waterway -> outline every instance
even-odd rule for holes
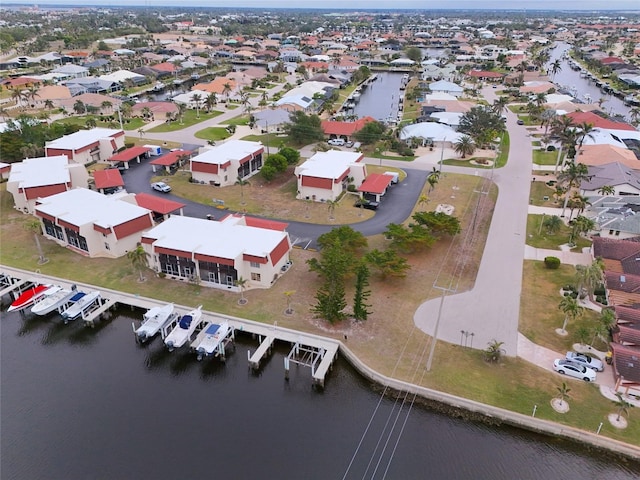
[[[585,103],[597,103],[601,98],[605,100],[602,104],[602,109],[610,115],[619,115],[629,120],[630,107],[624,104],[623,100],[608,93],[604,93],[591,81],[587,78],[580,77],[580,72],[571,69],[569,61],[563,57],[563,53],[569,51],[571,47],[568,43],[559,42],[550,52],[550,59],[547,68],[557,59],[561,59],[561,64],[562,70],[557,73],[551,80],[559,86],[564,86],[570,89],[575,87],[576,97]],[[586,101],[590,98],[590,102]]]
[[[345,362],[339,359],[322,392],[312,388],[309,369],[293,367],[289,382],[284,380],[283,359],[288,350],[279,348],[257,376],[248,371],[246,349],[256,349],[256,342],[241,336],[225,365],[218,361],[199,362],[189,352],[167,352],[158,338],[146,347],[135,344],[130,322],[140,320],[141,312],[121,307],[109,321],[100,322],[94,330],[76,322],[65,326],[55,314],[45,318],[3,312],[0,335],[2,391],[0,455],[2,479],[83,479],[98,478],[131,479],[221,478],[340,479],[372,478],[493,479],[587,478],[634,479],[640,475],[640,464],[624,464],[570,443],[509,428],[498,428],[452,418],[416,406],[400,408],[393,400],[382,397]]]
[[[395,121],[398,115],[401,92],[400,88],[402,81],[403,73],[383,72],[376,72],[378,78],[369,84],[367,88],[362,91],[359,101],[353,109],[353,114],[360,118],[369,116],[379,121],[384,122],[391,120]]]

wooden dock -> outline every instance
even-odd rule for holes
[[[311,368],[313,383],[323,388],[326,375],[330,370],[339,349],[340,342],[332,339],[281,327],[276,324],[271,325],[209,311],[202,311],[207,321],[219,319],[226,320],[235,333],[247,333],[255,336],[260,339],[260,344],[253,354],[248,353],[249,366],[253,369],[258,369],[263,358],[270,353],[275,341],[285,342],[292,346],[291,352],[285,359],[285,378],[288,378],[290,362]],[[98,307],[84,314],[82,318],[86,325],[93,325],[96,320],[109,309],[119,304],[147,310],[156,306],[163,306],[165,302],[137,295],[106,289],[100,286],[84,284],[50,276],[38,274],[38,278],[43,282],[55,284],[67,288],[76,285],[78,290],[100,290],[102,299]],[[2,270],[13,279],[29,279],[33,277],[33,273],[9,267],[2,266]],[[191,311],[193,307],[176,304],[176,311],[185,313]],[[15,289],[17,283],[8,288]]]

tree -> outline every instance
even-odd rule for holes
[[[184,119],[184,115],[186,111],[187,107],[184,103],[178,103],[178,115],[180,119],[180,124],[183,124]]]
[[[142,244],[138,243],[135,249],[132,250],[127,253],[127,257],[131,262],[133,267],[138,270],[139,274],[138,282],[142,282],[147,281],[143,274],[143,269],[148,267],[148,259],[150,255],[146,252]]]
[[[555,79],[556,74],[560,72],[562,70],[561,61],[560,59],[556,59],[550,66],[550,71],[553,79],[554,77]]]
[[[272,165],[264,164],[260,171],[260,175],[268,182],[269,182],[275,178],[278,173],[277,169]]]
[[[284,125],[283,129],[291,139],[295,143],[299,145],[308,144],[321,141],[324,139],[324,133],[321,126],[321,119],[316,115],[308,115],[302,111],[295,111],[290,114],[290,121]]]
[[[597,258],[589,265],[576,265],[576,282],[579,293],[585,288],[590,299],[592,299],[595,289],[603,283],[604,277],[603,269],[604,265],[601,258]]]
[[[384,234],[386,238],[391,239],[391,247],[399,251],[408,253],[420,248],[427,248],[431,246],[435,243],[436,239],[429,231],[426,227],[416,224],[412,224],[408,227],[401,225],[392,223],[387,226],[387,229]]]
[[[578,127],[577,136],[578,146],[578,150],[580,150],[586,138],[594,139],[594,131],[596,130],[593,124],[586,122],[582,122]]]
[[[593,328],[592,332],[593,334],[590,344],[591,348],[592,347],[597,338],[601,341],[606,344],[608,339],[607,337],[609,332],[608,331],[603,324],[596,324]]]
[[[247,303],[247,299],[244,296],[244,290],[248,282],[248,280],[243,278],[242,275],[235,280],[235,285],[239,288],[240,294],[240,298],[238,302],[241,306]]]
[[[560,387],[556,387],[558,393],[556,398],[559,400],[560,404],[559,406],[560,408],[565,407],[566,401],[566,400],[570,398],[569,392],[572,390],[566,385],[566,382],[563,382]]]
[[[598,189],[597,193],[604,196],[613,195],[615,194],[615,189],[613,186],[609,185],[604,185]]]
[[[543,225],[546,229],[547,233],[551,235],[558,233],[563,224],[563,222],[560,217],[556,215],[551,215],[553,216],[546,217],[543,222]]]
[[[558,307],[564,314],[564,321],[562,327],[560,331],[563,335],[566,334],[566,327],[570,319],[574,320],[582,315],[584,310],[578,303],[576,299],[569,295],[564,297],[559,303]]]
[[[95,118],[91,117],[86,120],[85,125],[89,128],[94,128],[97,126],[97,122]]]
[[[441,172],[435,167],[433,167],[427,178],[427,182],[429,183],[429,193],[433,190],[439,181]]]
[[[558,175],[557,180],[559,184],[567,187],[567,191],[565,194],[565,199],[561,216],[564,217],[565,212],[569,198],[569,191],[573,188],[579,187],[582,181],[590,181],[593,175],[589,175],[588,167],[584,164],[571,161],[566,166],[564,170]]]
[[[369,283],[369,277],[370,273],[366,263],[360,263],[356,269],[356,276],[355,285],[353,313],[356,320],[366,320],[371,313],[368,309],[372,306],[366,303],[372,292],[368,289]]]
[[[200,118],[199,114],[199,110],[202,100],[202,95],[197,93],[194,93],[191,98],[191,102],[195,105],[196,111],[196,118]]]
[[[232,87],[230,83],[228,82],[226,82],[223,86],[222,94],[224,95],[227,102],[228,102],[229,98],[230,95],[232,91]]]
[[[422,52],[419,48],[415,47],[410,47],[405,50],[405,53],[407,57],[407,58],[419,64],[422,60]]]
[[[571,229],[569,241],[570,244],[574,244],[576,237],[585,234],[590,231],[594,229],[596,225],[594,221],[586,217],[582,216],[579,216],[571,221]]]
[[[417,212],[412,215],[413,220],[419,225],[426,227],[430,233],[437,237],[438,237],[442,234],[453,236],[461,231],[460,223],[458,218],[443,212]]]
[[[493,141],[495,137],[505,130],[505,125],[500,115],[496,113],[490,106],[477,106],[472,108],[461,117],[458,131],[468,135],[475,141],[476,145],[483,146]]]
[[[492,108],[495,113],[499,115],[502,115],[502,113],[505,109],[509,102],[509,98],[505,96],[501,96],[495,99],[492,105]]]
[[[332,228],[330,231],[319,236],[317,242],[319,249],[325,249],[332,245],[339,243],[343,249],[354,257],[367,247],[368,242],[366,238],[362,233],[355,230],[351,227],[347,225]]]
[[[288,290],[290,291],[285,291],[284,294],[286,298],[286,302],[287,306],[285,311],[286,312],[284,313],[289,315],[293,313],[293,309],[291,307],[291,297],[295,294],[295,290]]]
[[[472,155],[476,149],[475,144],[472,138],[468,135],[462,135],[454,144],[454,151],[459,154],[460,154],[463,159],[468,155]]]
[[[235,185],[239,185],[240,186],[241,198],[241,205],[246,205],[246,203],[244,200],[243,187],[250,184],[251,183],[247,180],[242,179],[244,178],[238,178],[235,183]]]
[[[217,105],[217,96],[215,92],[211,92],[205,99],[204,101],[205,109],[206,107],[208,113],[210,113],[212,108]]]
[[[34,239],[38,253],[38,265],[42,265],[47,264],[49,260],[45,256],[41,245],[39,236],[42,232],[42,226],[41,222],[37,219],[33,218],[25,224],[25,229],[29,231],[34,234]]]
[[[335,210],[338,204],[338,200],[327,200],[326,203],[328,209],[329,219],[330,220],[334,220],[335,218],[334,213],[335,215]]]
[[[338,240],[321,251],[321,258],[313,258],[307,261],[310,271],[316,272],[322,280],[322,284],[316,295],[317,302],[312,308],[312,312],[332,323],[342,320],[345,317],[344,310],[346,306],[344,282],[353,260],[351,255],[346,252]]]
[[[406,277],[407,271],[411,268],[406,258],[400,256],[396,250],[392,249],[381,250],[375,249],[366,253],[364,257],[365,261],[372,267],[376,269],[380,275],[384,278],[388,276],[397,277]]]
[[[278,152],[278,154],[286,158],[288,165],[297,165],[300,159],[300,152],[294,148],[288,147],[282,147]]]
[[[74,103],[73,108],[73,110],[78,114],[84,113],[86,114],[87,112],[85,103],[80,100],[78,100]]]
[[[490,343],[489,341],[487,348],[483,352],[484,360],[490,363],[498,363],[505,352],[502,348],[504,342],[500,342],[494,339]]]
[[[617,321],[616,316],[614,310],[606,308],[601,311],[600,320],[601,324],[609,331],[614,327]]]
[[[632,404],[625,400],[620,392],[616,392],[617,401],[614,401],[614,405],[616,406],[616,410],[617,416],[616,421],[619,422],[622,415],[628,416],[630,408],[634,407]]]
[[[354,138],[358,141],[365,145],[370,145],[375,143],[379,141],[384,133],[386,128],[381,122],[376,121],[372,121],[367,123],[358,131],[354,134]]]
[[[107,100],[101,102],[101,108],[104,110],[111,110],[113,106],[112,102]]]

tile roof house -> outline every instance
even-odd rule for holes
[[[69,163],[66,155],[52,156],[26,159],[21,162],[11,164],[7,187],[7,191],[12,194],[15,208],[26,213],[33,213],[36,203],[40,199],[78,187],[87,188],[89,177],[84,165]]]
[[[151,212],[126,199],[128,194],[119,194],[107,196],[84,188],[77,188],[39,200],[35,208],[35,215],[41,220],[45,236],[55,241],[59,244],[85,256],[117,258],[136,248],[141,239],[142,233],[153,226]]]
[[[374,118],[367,116],[352,122],[330,121],[326,120],[321,122],[321,127],[325,135],[326,135],[330,138],[343,138],[348,141],[353,135],[359,131],[368,123],[376,121]]]
[[[259,142],[239,140],[231,140],[220,145],[207,149],[200,154],[190,159],[190,169],[194,181],[219,186],[226,186],[233,185],[239,179],[245,179],[257,173],[262,168],[263,160],[264,146]]]
[[[248,281],[246,288],[269,288],[287,269],[290,264],[289,254],[292,247],[288,234],[279,222],[252,222],[251,217],[229,215],[219,222],[188,217],[173,216],[144,234],[141,241],[144,248],[150,256],[150,267],[165,274],[170,278],[191,281],[196,277],[201,285],[232,291],[240,291],[236,283],[240,277]]]
[[[600,116],[592,112],[572,112],[565,115],[572,119],[574,125],[579,125],[585,123],[590,124],[597,128],[611,130],[623,130],[636,131],[634,126],[621,122],[617,122]]]

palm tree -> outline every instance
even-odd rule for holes
[[[204,102],[206,109],[207,107],[207,112],[210,113],[211,109],[215,106],[217,105],[217,96],[215,92],[211,92],[205,99]]]
[[[199,115],[199,111],[200,105],[202,101],[202,95],[197,93],[194,93],[191,98],[191,102],[194,103],[196,110],[196,118],[200,118]]]
[[[247,304],[247,300],[244,296],[244,290],[248,282],[248,280],[240,276],[235,282],[235,286],[239,287],[240,295],[241,299],[237,302],[241,305]]]
[[[225,95],[226,101],[228,102],[231,91],[232,93],[232,88],[230,83],[228,82],[224,84],[223,85],[223,89],[222,94]]]
[[[173,119],[173,112],[166,112],[165,116],[167,120],[166,121],[170,124]]]
[[[595,128],[593,124],[586,122],[582,122],[578,127],[577,137],[578,143],[578,151],[582,148],[584,141],[587,137],[593,140],[594,138],[594,134]]]
[[[569,392],[572,390],[566,385],[566,382],[563,382],[561,386],[557,387],[558,394],[557,397],[560,401],[561,404],[564,404],[568,398],[570,398]]]
[[[459,154],[460,154],[463,159],[468,155],[472,155],[474,152],[476,147],[474,142],[472,138],[467,135],[462,135],[454,144],[454,151]]]
[[[593,334],[590,345],[592,348],[596,339],[599,339],[606,344],[608,339],[607,338],[609,332],[603,324],[596,324],[593,328]]]
[[[54,104],[52,100],[48,99],[44,101],[44,107],[50,110],[51,110],[54,108]]]
[[[427,182],[429,183],[429,192],[431,192],[435,187],[439,181],[440,176],[441,172],[435,167],[433,167],[427,178]]]
[[[591,299],[596,288],[601,285],[604,279],[603,266],[603,262],[600,258],[596,258],[590,265],[576,265],[576,275],[575,277],[578,291],[581,291],[585,288],[589,297]]]
[[[429,199],[427,195],[423,194],[419,197],[418,201],[418,205],[422,206],[424,209],[424,207],[429,201]]]
[[[606,308],[601,311],[600,320],[601,324],[609,331],[615,326],[617,319],[614,310]]]
[[[264,91],[263,91],[261,95],[261,99],[259,105],[262,106],[266,106],[268,103],[268,94],[266,90]]]
[[[484,360],[490,363],[495,363],[499,362],[502,356],[506,352],[502,348],[503,342],[499,342],[494,339],[488,343],[488,347],[484,351]]]
[[[86,120],[85,124],[89,129],[94,128],[97,126],[97,122],[95,118],[91,117]]]
[[[612,186],[608,185],[604,185],[597,190],[597,193],[601,195],[606,196],[615,194],[615,188]]]
[[[577,209],[578,211],[578,215],[582,214],[587,205],[591,205],[588,197],[580,195],[576,192],[574,192],[567,205],[570,210],[570,214],[569,219],[570,221],[573,215],[573,211]]]
[[[295,290],[284,291],[285,298],[286,296],[287,307],[284,313],[289,315],[293,313],[293,309],[291,307],[291,297],[295,294]]]
[[[572,222],[571,228],[572,227],[570,236],[569,241],[570,244],[574,244],[575,238],[588,232],[594,229],[596,225],[594,221],[586,217],[582,216],[577,216]]]
[[[246,203],[244,200],[243,187],[250,184],[251,183],[247,180],[242,179],[244,178],[238,178],[235,183],[235,185],[239,185],[240,186],[241,198],[241,205],[246,205]]]
[[[46,264],[49,260],[45,256],[41,245],[39,236],[42,232],[42,226],[40,221],[34,218],[27,222],[23,227],[34,234],[34,238],[39,257],[38,260],[38,265]]]
[[[113,106],[112,102],[107,100],[101,102],[101,108],[104,110],[111,110]]]
[[[180,124],[183,124],[184,119],[184,115],[186,111],[187,107],[186,104],[182,103],[178,103],[178,115],[180,118]]]
[[[73,108],[73,110],[78,114],[85,113],[86,115],[87,111],[86,108],[86,104],[80,100],[78,100],[74,103]]]
[[[504,110],[509,102],[509,101],[508,97],[504,96],[499,96],[493,103],[492,108],[496,114],[501,115]]]
[[[335,209],[338,203],[337,200],[327,200],[326,204],[327,204],[329,216],[330,221],[335,219],[334,215],[335,211]]]
[[[559,216],[553,215],[548,217],[543,221],[543,225],[546,229],[547,233],[551,235],[555,234],[559,231],[563,224],[563,223]]]
[[[552,75],[552,78],[555,78],[556,74],[563,70],[562,69],[562,68],[560,59],[556,59],[550,66],[550,71]]]
[[[132,250],[127,253],[127,257],[131,262],[133,267],[137,269],[139,273],[139,277],[138,281],[141,282],[147,281],[143,274],[143,269],[148,267],[148,257],[150,256],[145,250],[142,244],[138,243],[135,249]]]
[[[614,401],[614,405],[616,406],[617,412],[617,416],[616,421],[619,422],[622,415],[628,416],[630,408],[634,407],[632,404],[625,400],[620,392],[616,392],[617,401]]]
[[[588,174],[588,167],[584,164],[571,161],[562,172],[558,175],[557,180],[561,185],[567,185],[567,191],[565,194],[565,199],[561,216],[564,217],[565,212],[569,198],[568,192],[575,187],[579,187],[582,181],[589,181],[593,176]]]
[[[566,327],[570,319],[574,320],[579,317],[583,314],[584,310],[578,303],[576,299],[569,295],[564,297],[559,303],[558,307],[565,315],[563,324],[560,333],[566,336]]]
[[[141,110],[141,114],[143,115],[144,120],[146,120],[152,116],[152,113],[150,108],[149,107],[145,107]]]
[[[23,101],[27,101],[25,95],[22,91],[18,89],[14,89],[11,93],[11,98],[18,106],[22,106]]]
[[[634,107],[630,112],[630,117],[631,123],[637,126],[640,121],[640,107]]]

